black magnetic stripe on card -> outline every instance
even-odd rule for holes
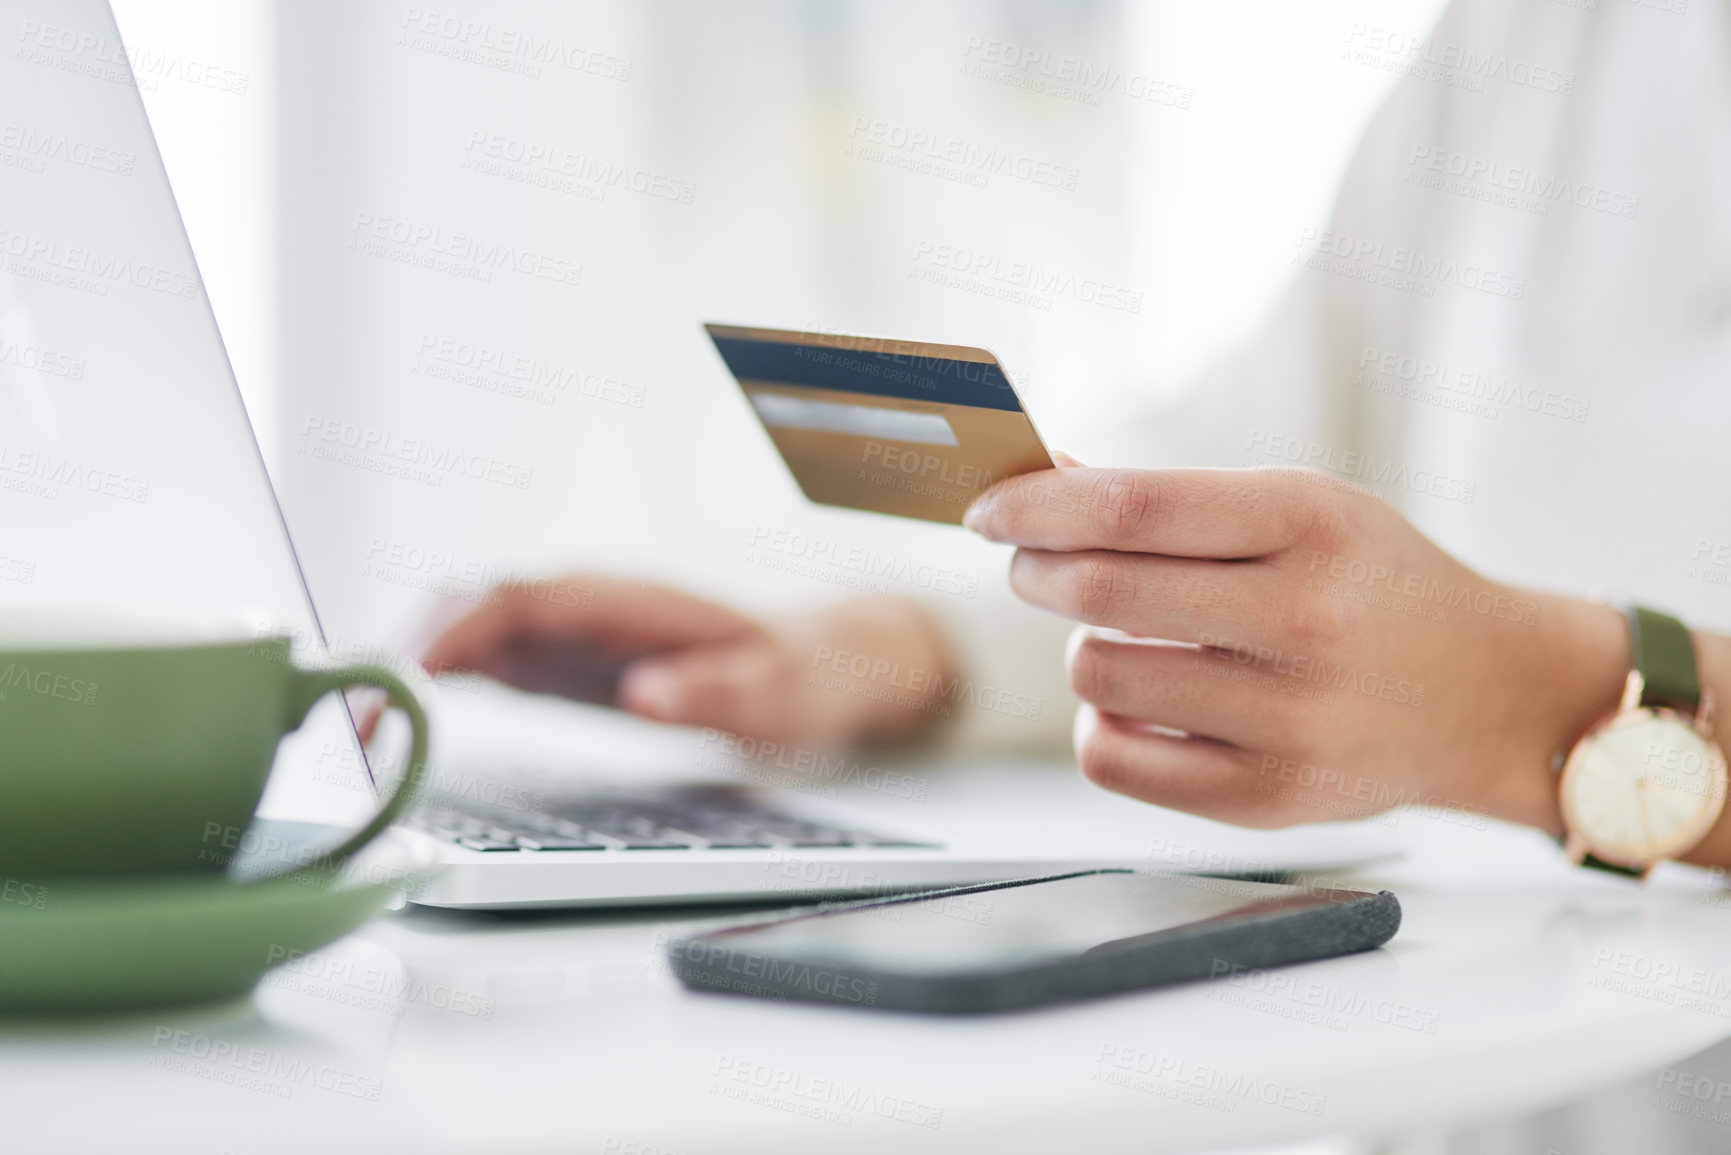
[[[740,379],[782,383],[899,399],[969,406],[1012,412],[1024,411],[998,365],[989,363],[910,355],[863,352],[777,342],[711,336],[731,372]]]

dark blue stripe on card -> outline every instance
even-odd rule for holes
[[[711,336],[731,372],[739,379],[783,383],[891,398],[978,407],[1013,412],[1023,412],[1015,394],[997,364],[919,356],[856,351],[786,343]]]

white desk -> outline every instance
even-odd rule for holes
[[[0,1025],[0,1149],[24,1151],[298,1152],[321,1151],[507,1152],[1176,1151],[1348,1131],[1398,1130],[1527,1110],[1681,1058],[1731,1033],[1731,913],[1682,870],[1646,888],[1565,868],[1538,837],[1504,829],[1469,830],[1403,816],[1397,832],[1418,848],[1407,860],[1363,873],[1400,894],[1406,923],[1388,949],[1231,983],[1204,984],[998,1018],[949,1021],[685,993],[661,968],[656,940],[692,912],[507,918],[414,911],[386,917],[291,971],[276,971],[244,1006],[71,1025]],[[944,789],[982,790],[976,777]]]

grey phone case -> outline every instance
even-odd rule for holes
[[[885,907],[956,895],[974,894],[1093,874],[1133,873],[1129,871],[1080,871],[1046,877],[930,891],[890,898],[830,904],[811,911],[675,940],[667,949],[673,972],[689,988],[759,997],[943,1014],[973,1014],[1012,1010],[1203,979],[1240,968],[1265,968],[1371,950],[1391,940],[1402,922],[1399,902],[1391,892],[1311,891],[1336,900],[1299,909],[1238,912],[1096,946],[1072,956],[980,971],[916,973],[778,957],[752,950],[751,932],[794,919],[823,918],[871,907]],[[1192,876],[1200,884],[1238,881]]]

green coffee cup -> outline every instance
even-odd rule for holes
[[[413,795],[428,755],[426,715],[410,689],[390,670],[371,664],[298,665],[287,636],[252,636],[243,626],[188,626],[79,613],[13,610],[0,615],[0,877],[19,878],[221,871],[229,855],[210,833],[243,830],[253,820],[282,737],[297,728],[325,694],[355,686],[378,687],[412,724],[412,745],[407,771],[379,812],[354,835],[318,859],[318,866],[336,866],[386,829]]]

